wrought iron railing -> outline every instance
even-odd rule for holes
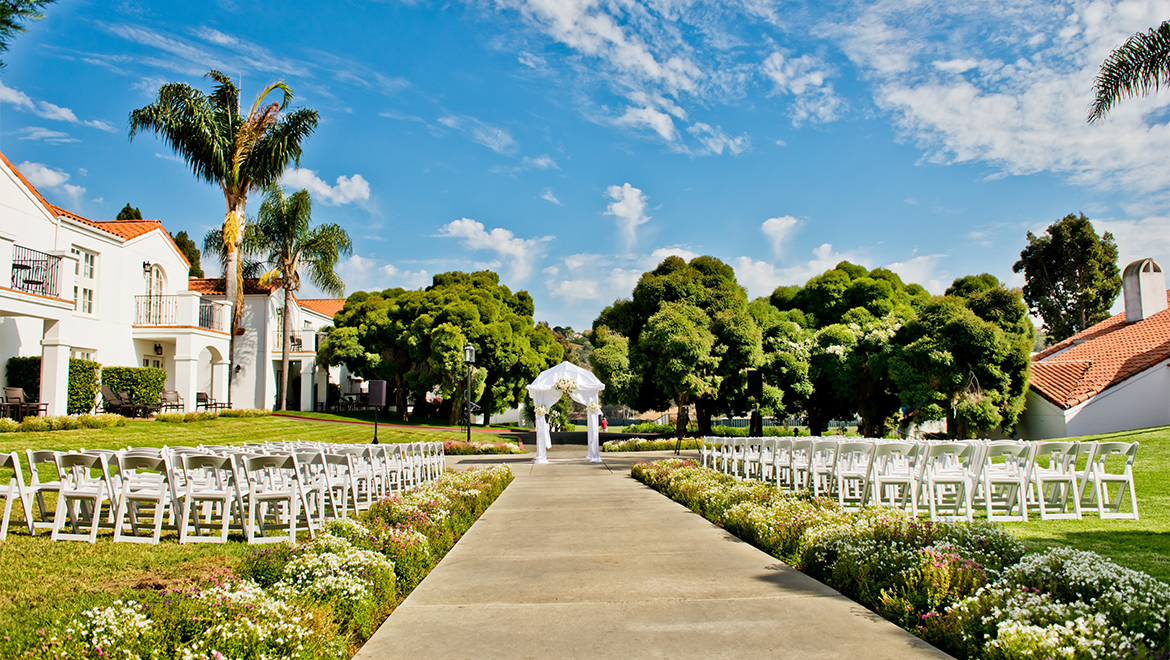
[[[316,351],[316,332],[313,330],[293,330],[290,337],[291,351],[297,352],[306,351]],[[272,333],[272,350],[278,352],[282,350],[283,344],[283,332],[275,329]]]
[[[179,295],[141,295],[135,297],[136,306],[135,325],[158,326],[179,326]],[[211,299],[201,298],[199,304],[197,323],[199,328],[226,332],[228,307],[216,304]]]
[[[178,297],[173,295],[141,295],[135,297],[136,304],[135,325],[168,326],[178,324]]]
[[[11,288],[28,293],[53,297],[60,297],[60,281],[59,276],[61,256],[51,255],[18,245],[13,245],[13,251],[11,277]]]

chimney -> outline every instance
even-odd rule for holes
[[[1125,318],[1127,323],[1133,323],[1149,317],[1167,308],[1166,285],[1165,273],[1160,265],[1152,257],[1130,263],[1125,269],[1123,276],[1123,292],[1125,308]]]

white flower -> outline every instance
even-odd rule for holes
[[[563,377],[556,380],[554,387],[555,389],[565,394],[570,394],[578,389],[578,384],[575,379],[567,377]]]
[[[601,412],[601,405],[598,400],[590,401],[587,407],[588,414],[597,414]]]
[[[534,410],[536,417],[546,417],[549,411],[548,407],[537,405]]]

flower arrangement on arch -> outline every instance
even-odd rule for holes
[[[570,394],[578,389],[578,383],[574,379],[567,377],[563,377],[556,380],[554,388],[564,394]]]
[[[598,414],[602,411],[600,402],[597,400],[593,400],[588,403],[587,409],[588,414]]]
[[[546,417],[549,411],[548,407],[539,405],[537,405],[534,410],[536,417]]]

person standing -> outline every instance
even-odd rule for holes
[[[608,423],[607,419],[603,416],[602,415],[600,425],[601,423],[601,429],[604,433],[608,431]]]

